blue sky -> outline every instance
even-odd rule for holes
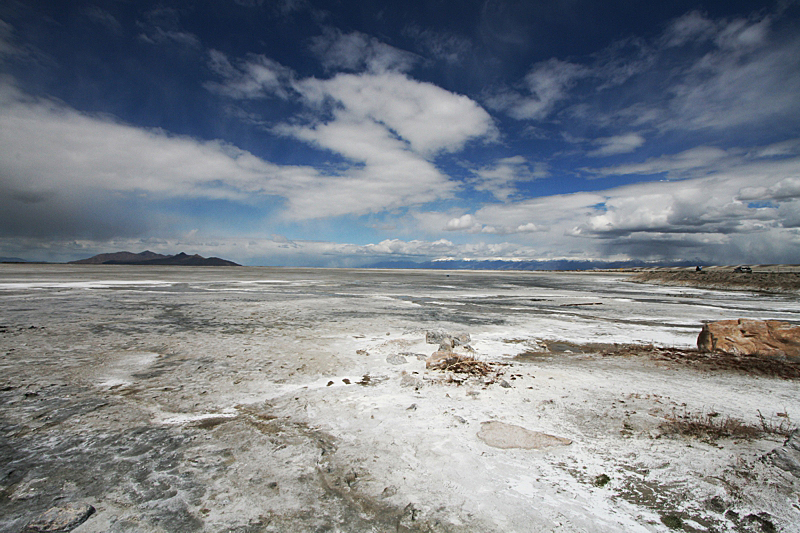
[[[116,250],[201,253],[255,265],[359,266],[389,260],[476,259],[686,260],[710,263],[800,263],[800,5],[796,2],[681,1],[650,3],[619,0],[357,2],[214,0],[194,2],[10,1],[0,4],[0,255],[61,262]]]

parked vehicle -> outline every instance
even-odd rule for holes
[[[752,273],[752,271],[751,267],[747,266],[737,266],[734,270],[735,273]]]

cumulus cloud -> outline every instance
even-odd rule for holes
[[[504,224],[500,224],[499,221],[508,222],[508,211],[504,212],[504,216],[498,217],[492,217],[490,210],[483,208],[478,212],[482,218],[491,219],[497,224],[487,224],[482,222],[474,215],[466,214],[450,218],[442,228],[433,228],[448,231],[488,235],[510,235],[542,232],[547,230],[547,226],[531,222]],[[427,213],[423,214],[417,214],[417,218],[429,226],[433,224],[440,224],[447,218],[442,214]]]
[[[148,216],[134,222],[132,213],[153,210],[151,201],[196,198],[244,203],[270,202],[269,215],[298,220],[371,213],[422,204],[451,196],[457,186],[432,162],[436,154],[460,150],[469,140],[490,138],[495,132],[490,116],[472,100],[397,73],[341,75],[328,80],[293,80],[291,72],[262,57],[251,56],[241,62],[230,62],[224,55],[212,53],[214,68],[226,80],[212,89],[232,98],[256,98],[269,94],[290,98],[290,87],[298,87],[292,95],[310,108],[327,113],[324,102],[335,102],[335,113],[328,121],[280,126],[275,130],[340,154],[351,162],[348,167],[323,171],[309,167],[273,164],[220,140],[202,140],[122,123],[109,117],[82,113],[56,101],[31,98],[8,84],[0,85],[0,166],[4,227],[33,232],[35,227],[56,231],[57,222],[52,214],[84,220],[76,231],[94,231],[91,224],[127,234],[142,232],[160,224],[169,225],[164,217]],[[18,224],[23,207],[28,216],[41,221],[27,230]],[[89,199],[112,209],[101,210],[88,205]]]
[[[479,226],[473,215],[466,214],[456,218],[451,219],[447,222],[446,229],[450,231],[463,230],[469,230]]]
[[[272,132],[291,137],[343,156],[350,163],[347,168],[294,180],[292,191],[281,191],[288,198],[286,216],[293,219],[314,218],[352,214],[378,213],[384,210],[417,205],[452,196],[457,186],[436,167],[434,160],[438,154],[459,151],[471,140],[493,140],[498,133],[490,115],[470,98],[413,79],[398,70],[409,57],[362,34],[343,35],[330,29],[314,46],[330,67],[341,68],[348,57],[354,70],[369,65],[369,71],[356,74],[341,73],[327,79],[310,78],[298,79],[291,70],[263,56],[250,55],[240,60],[231,60],[221,52],[211,51],[209,65],[223,80],[205,84],[209,90],[233,99],[253,99],[275,96],[304,105],[307,111],[299,120],[273,125]]]
[[[2,177],[2,227],[11,228],[13,218],[23,204],[30,218],[51,221],[50,230],[56,233],[69,226],[70,216],[90,221],[96,214],[96,225],[103,225],[110,215],[136,212],[137,202],[172,198],[203,198],[247,203],[259,197],[291,196],[294,184],[320,178],[315,169],[299,166],[278,166],[221,141],[205,141],[183,136],[171,135],[161,130],[139,128],[104,117],[81,113],[58,102],[31,98],[6,84],[0,87],[0,173]],[[130,223],[131,232],[141,231],[148,223]],[[57,213],[64,217],[60,223],[48,213]],[[31,225],[31,231],[44,224]]]
[[[331,98],[338,106],[333,109],[334,120],[342,119],[365,123],[366,127],[372,128],[371,122],[384,126],[389,134],[407,143],[409,150],[429,158],[441,152],[454,152],[462,149],[468,141],[478,139],[493,139],[497,133],[493,120],[489,114],[475,102],[466,96],[455,94],[430,83],[417,81],[401,73],[384,72],[375,74],[341,74],[326,80],[312,78],[304,79],[296,85],[310,105],[323,105]]]
[[[769,187],[745,187],[739,191],[737,198],[744,201],[765,200],[791,200],[800,198],[800,176],[792,176],[781,180]]]
[[[536,243],[542,248],[581,250],[599,256],[624,253],[633,257],[666,260],[685,258],[687,253],[713,261],[780,261],[800,252],[800,241],[794,232],[800,220],[800,157],[792,156],[779,159],[771,157],[738,160],[736,165],[716,165],[713,159],[694,177],[678,181],[656,181],[620,187],[594,193],[574,193],[485,206],[472,215],[483,224],[495,227],[513,227],[527,222],[543,228],[536,235]],[[752,187],[753,182],[762,183],[762,187]]]
[[[432,84],[417,81],[397,72],[341,74],[326,80],[311,78],[298,81],[294,86],[310,109],[330,113],[331,118],[304,124],[281,124],[274,130],[342,155],[354,164],[340,176],[331,177],[308,188],[301,197],[292,197],[291,202],[296,216],[325,216],[352,213],[361,214],[404,206],[417,205],[452,196],[456,186],[434,163],[434,158],[441,153],[460,151],[470,140],[491,139],[497,134],[492,119],[482,108],[469,98],[449,92]]]

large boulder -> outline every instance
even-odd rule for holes
[[[793,357],[800,357],[800,327],[784,322],[776,321],[764,321],[745,319],[712,322],[704,325],[698,337],[697,344],[699,350],[705,352],[719,352],[736,355],[788,356]]]

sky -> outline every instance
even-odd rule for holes
[[[342,0],[70,1],[6,0],[0,4],[0,256],[45,261],[67,261],[120,250],[219,256],[248,265],[354,267],[381,262],[449,259],[690,261],[707,264],[800,263],[800,6],[797,1],[471,0]]]

